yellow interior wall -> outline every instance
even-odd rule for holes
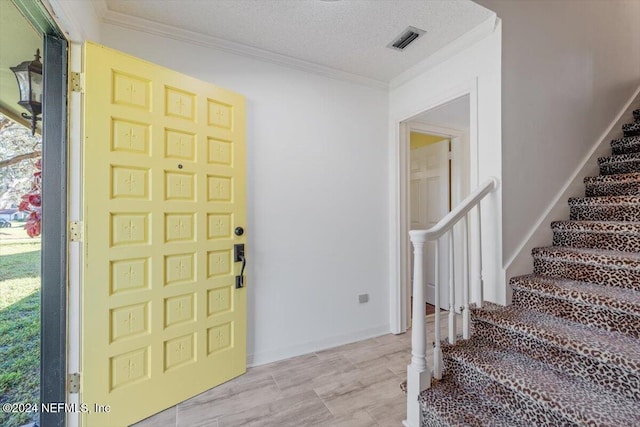
[[[410,149],[415,149],[419,148],[447,139],[441,136],[412,132],[410,134]]]

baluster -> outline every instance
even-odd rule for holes
[[[425,241],[425,237],[421,232],[410,231],[411,241],[414,247],[414,270],[412,316],[412,334],[411,338],[412,346],[412,355],[411,362],[407,368],[407,419],[404,426],[420,427],[421,423],[421,409],[418,400],[420,392],[430,387],[431,373],[426,361],[426,344],[427,340],[424,314],[425,304],[423,265],[423,253]]]
[[[454,251],[454,245],[453,228],[448,231],[449,245],[449,313],[448,318],[449,324],[448,339],[450,344],[455,344],[457,335],[455,304],[455,294]]]
[[[434,336],[434,377],[437,379],[442,379],[442,359],[440,322],[440,288],[441,286],[439,262],[439,253],[441,249],[441,239],[436,240],[435,261],[435,306],[434,329],[435,329]]]
[[[482,308],[483,302],[484,283],[483,282],[482,257],[482,243],[481,220],[481,206],[480,201],[476,207],[477,211],[477,230],[478,235],[477,239],[478,243],[478,276],[479,298],[477,304],[479,308]]]
[[[469,242],[469,237],[468,233],[469,229],[468,222],[468,215],[465,215],[463,225],[464,225],[463,230],[464,253],[463,258],[464,271],[463,282],[463,309],[462,313],[463,319],[463,339],[468,339],[469,337],[470,322],[469,303],[469,291],[470,265]]]

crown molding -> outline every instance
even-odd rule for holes
[[[389,85],[389,89],[396,89],[404,84],[457,54],[488,36],[494,32],[500,24],[500,20],[494,12],[490,17],[475,27],[460,36],[420,62],[392,79]]]
[[[378,89],[388,90],[390,85],[386,82],[351,73],[326,66],[238,43],[212,36],[151,21],[142,18],[130,16],[117,12],[106,10],[101,19],[103,23],[143,32],[149,34],[222,51],[250,58],[307,72],[338,80],[346,81]]]

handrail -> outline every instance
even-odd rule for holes
[[[480,202],[486,195],[498,188],[498,181],[496,177],[491,177],[482,184],[465,198],[451,211],[440,220],[437,224],[430,228],[425,230],[412,230],[409,233],[413,242],[414,238],[424,237],[424,241],[437,239],[452,228],[457,222]]]
[[[411,230],[409,234],[414,250],[412,300],[411,362],[407,367],[407,419],[402,423],[406,427],[419,427],[421,423],[421,411],[418,399],[419,394],[430,386],[432,378],[442,379],[444,368],[440,334],[440,291],[438,254],[444,243],[440,238],[448,232],[449,252],[449,299],[448,303],[449,313],[449,343],[456,344],[456,298],[454,288],[454,228],[461,219],[461,235],[463,250],[457,251],[463,255],[463,274],[461,279],[463,283],[462,325],[464,340],[470,337],[470,259],[471,255],[470,246],[470,229],[468,213],[473,209],[477,209],[477,223],[473,231],[478,235],[475,242],[478,246],[477,254],[477,275],[474,279],[474,285],[478,287],[482,299],[483,289],[482,267],[481,208],[480,203],[484,197],[498,188],[499,182],[496,177],[491,177],[465,198],[450,212],[434,226],[426,230]],[[426,362],[426,326],[424,321],[425,291],[423,260],[426,242],[436,240],[435,261],[435,290],[434,344],[433,353],[434,359],[432,371]],[[477,303],[482,304],[481,300]]]

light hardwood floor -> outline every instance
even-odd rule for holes
[[[406,368],[410,360],[410,332],[399,335],[386,335],[249,369],[246,374],[179,404],[139,423],[135,427],[300,427],[314,426],[339,427],[400,427],[406,413],[406,399],[399,386],[406,376]],[[432,325],[428,325],[427,330],[429,334],[433,333]],[[433,323],[433,316],[429,316],[428,324]],[[430,358],[432,345],[428,345]],[[446,325],[446,318],[441,322]]]

